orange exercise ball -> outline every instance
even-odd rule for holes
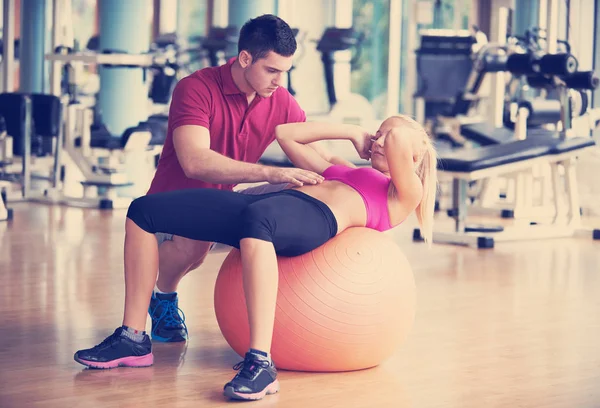
[[[350,228],[314,250],[298,257],[278,257],[279,281],[276,314],[271,352],[274,363],[280,369],[301,371],[330,372],[358,370],[376,366],[393,354],[404,340],[413,324],[416,304],[416,293],[413,273],[406,257],[390,237],[380,232],[365,228]],[[241,258],[238,249],[233,249],[226,258],[217,277],[214,300],[217,320],[224,337],[234,351],[243,356],[249,347],[249,328],[243,287]]]

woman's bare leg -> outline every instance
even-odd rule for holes
[[[231,399],[252,400],[260,399],[269,394],[273,394],[279,391],[279,384],[275,367],[271,362],[269,356],[273,333],[278,285],[278,272],[277,259],[273,243],[253,238],[244,238],[240,242],[243,276],[243,284],[246,300],[250,330],[250,349],[246,356],[239,372],[224,388],[224,394]]]
[[[252,238],[245,238],[240,241],[240,249],[243,268],[243,283],[247,306],[250,330],[250,348],[256,349],[269,353],[270,351],[273,333],[278,285],[278,269],[276,253],[273,244],[269,242]]]

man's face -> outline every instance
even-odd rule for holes
[[[293,56],[285,57],[271,51],[265,57],[257,60],[252,60],[252,57],[248,55],[250,63],[241,65],[244,67],[244,75],[247,82],[258,95],[262,97],[270,97],[283,82],[283,76],[291,69],[293,61]]]

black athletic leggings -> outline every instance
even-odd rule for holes
[[[287,190],[259,195],[249,195],[228,191],[213,189],[188,189],[147,195],[134,200],[129,207],[127,216],[142,229],[150,233],[162,232],[197,240],[220,243],[239,248],[240,240],[244,238],[255,238],[273,243],[277,254],[284,256],[298,256],[319,247],[337,234],[337,221],[327,205],[299,191]]]

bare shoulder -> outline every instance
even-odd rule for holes
[[[413,173],[413,177],[409,179],[410,188],[404,188],[400,194],[391,182],[390,186],[390,191],[388,195],[388,211],[391,225],[396,226],[404,222],[413,211],[415,211],[419,204],[423,195],[423,187],[421,181],[417,175]]]

